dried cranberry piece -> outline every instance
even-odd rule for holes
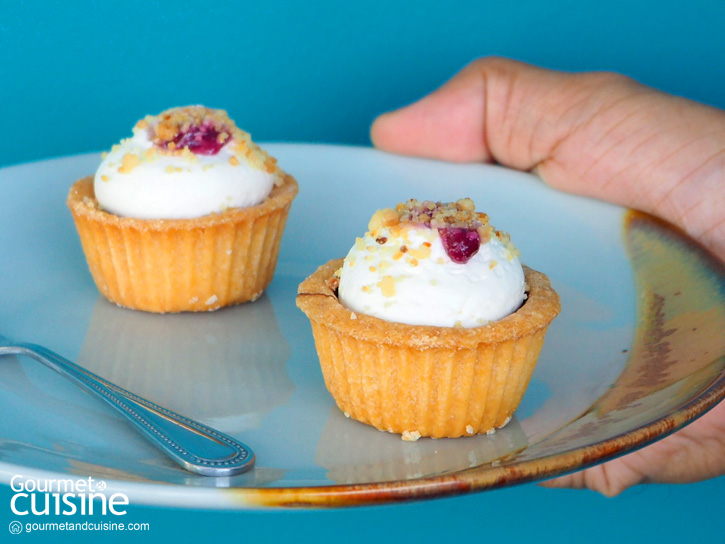
[[[478,252],[480,245],[480,236],[477,230],[452,227],[438,228],[445,251],[452,261],[459,264],[465,264],[474,255]]]
[[[185,132],[181,132],[172,140],[178,150],[186,147],[192,152],[199,155],[216,155],[229,139],[228,137],[221,142],[219,136],[224,130],[219,130],[211,123],[206,122],[201,125],[193,125]]]

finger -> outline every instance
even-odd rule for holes
[[[608,497],[614,497],[628,488],[644,481],[644,475],[620,460],[615,460],[604,464],[593,467],[574,473],[544,481],[539,484],[544,487],[551,488],[589,489],[600,493]]]
[[[615,496],[627,488],[642,482],[655,483],[689,483],[725,475],[725,402],[721,402],[697,420],[675,433],[644,448],[603,464],[541,483],[543,487],[560,488],[588,488],[608,496]]]
[[[602,73],[574,74],[550,71],[506,59],[484,59],[473,62],[434,93],[407,107],[381,116],[373,124],[370,137],[376,146],[392,152],[456,161],[493,161],[518,169],[535,171],[547,182],[560,189],[647,211],[677,224],[725,259],[725,203],[725,115],[722,111],[658,92],[619,75]]]
[[[439,89],[409,106],[382,115],[375,120],[371,129],[371,138],[376,147],[399,153],[462,161],[495,161],[505,165],[528,170],[551,157],[559,144],[597,110],[588,105],[598,104],[602,97],[590,95],[601,89],[606,74],[581,76],[542,69],[520,62],[498,58],[485,58],[471,63]]]
[[[458,162],[491,161],[484,136],[484,93],[482,72],[473,66],[469,66],[438,90],[418,101],[404,108],[382,115],[375,120],[371,128],[371,139],[376,147],[396,153]]]

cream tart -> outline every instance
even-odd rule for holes
[[[106,153],[96,175],[81,179],[72,186],[67,199],[92,276],[100,292],[112,302],[124,307],[154,312],[208,311],[258,298],[272,279],[277,260],[282,235],[291,204],[298,191],[296,180],[280,169],[276,161],[252,141],[249,134],[239,129],[224,111],[197,106],[170,109],[156,116],[148,116],[135,124],[132,137],[123,140]]]
[[[545,275],[520,264],[517,251],[506,234],[493,228],[485,214],[477,213],[470,198],[451,203],[410,201],[375,213],[364,237],[358,239],[346,258],[327,262],[298,287],[297,306],[309,317],[325,383],[340,409],[349,417],[385,431],[401,434],[403,439],[455,437],[492,432],[509,422],[529,383],[549,326],[560,310],[559,298]]]

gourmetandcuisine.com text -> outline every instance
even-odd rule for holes
[[[92,522],[87,521],[80,523],[67,522],[51,523],[26,523],[23,527],[26,533],[45,531],[51,532],[56,531],[149,531],[150,527],[149,523],[128,523],[128,524],[112,522]]]

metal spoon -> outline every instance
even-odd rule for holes
[[[250,470],[255,462],[255,456],[250,448],[225,434],[193,420],[187,418],[138,396],[94,374],[40,345],[10,342],[0,334],[0,355],[26,355],[40,362],[111,405],[123,415],[151,442],[186,470],[206,476],[230,476]]]

